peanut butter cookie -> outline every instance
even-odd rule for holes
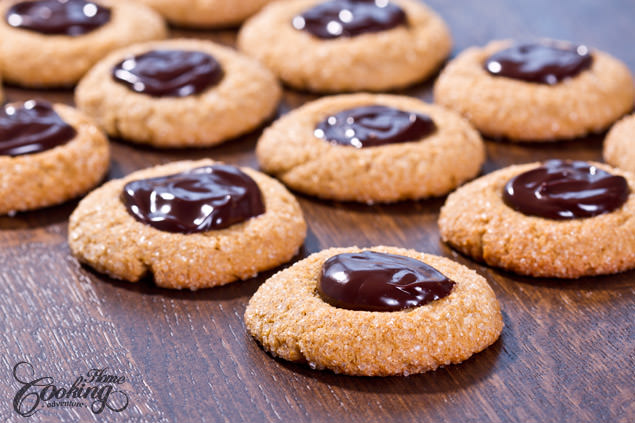
[[[365,249],[353,248],[333,248],[316,253],[273,276],[262,285],[250,300],[245,313],[245,323],[250,334],[270,353],[285,360],[308,363],[312,368],[325,369],[350,375],[376,376],[405,375],[430,371],[444,365],[461,362],[497,341],[503,327],[499,304],[487,281],[475,272],[449,259],[394,247],[374,247]]]
[[[230,49],[208,41],[183,39],[138,44],[115,52],[98,63],[78,85],[75,96],[78,107],[93,118],[109,135],[160,148],[211,146],[253,130],[274,113],[281,96],[281,89],[275,77],[259,63]]]
[[[177,162],[135,172],[125,178],[111,181],[88,195],[71,215],[69,226],[69,244],[72,252],[81,262],[115,278],[134,282],[151,273],[157,286],[177,289],[188,288],[192,290],[221,285],[255,276],[258,272],[275,267],[291,259],[304,241],[306,227],[301,210],[296,200],[281,184],[267,176],[250,169],[221,164],[210,160]]]
[[[74,85],[96,63],[113,50],[138,42],[165,38],[167,34],[165,23],[159,14],[146,6],[130,1],[96,0],[8,0],[0,2],[0,65],[4,79],[8,82],[28,87],[54,87]]]
[[[635,268],[635,176],[603,164],[578,161],[551,160],[546,162],[512,166],[489,174],[463,186],[449,196],[440,213],[439,226],[443,240],[458,250],[488,264],[520,274],[539,277],[572,278],[615,273]]]
[[[434,93],[436,102],[459,112],[471,121],[477,129],[485,135],[493,137],[504,137],[512,141],[554,141],[579,137],[589,133],[603,130],[633,108],[634,94],[633,80],[629,70],[623,63],[603,52],[591,49],[586,46],[547,40],[533,43],[516,43],[509,41],[495,41],[482,48],[475,47],[465,50],[444,69],[435,84]]]
[[[11,214],[18,211],[32,210],[58,204],[80,195],[91,189],[101,181],[109,166],[110,153],[108,140],[92,121],[75,109],[61,104],[52,105],[42,101],[29,100],[23,103],[8,103],[0,109],[0,214]]]
[[[484,145],[479,135],[467,121],[452,111],[405,96],[362,94],[349,94],[322,98],[299,108],[282,117],[264,132],[258,143],[256,150],[262,169],[277,177],[294,190],[323,198],[343,201],[376,202],[390,202],[444,195],[465,181],[477,176],[485,158]]]
[[[451,50],[451,39],[448,29],[442,19],[421,2],[413,0],[292,0],[272,3],[245,23],[239,34],[238,43],[240,49],[261,61],[287,84],[295,88],[320,92],[337,92],[366,90],[379,91],[401,88],[425,79],[440,66]]]

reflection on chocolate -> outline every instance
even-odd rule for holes
[[[334,256],[325,261],[318,286],[318,293],[324,301],[336,307],[354,310],[377,311],[396,311],[421,306],[449,295],[455,283],[434,268],[418,260],[408,257],[371,251],[357,253],[345,253]]]
[[[552,160],[545,162],[542,166],[519,175],[508,181],[504,188],[503,199],[508,206],[524,214],[557,220],[580,218],[585,218],[611,212],[621,207],[627,200],[630,192],[628,184],[625,178],[611,174],[583,161],[573,161]]]
[[[211,56],[205,53],[197,51],[171,50],[153,50],[143,54],[125,59],[113,68],[112,75],[115,81],[126,86],[132,91],[156,97],[183,97],[198,94],[219,83],[224,74],[221,65]]]
[[[313,135],[317,137],[337,144],[359,148],[379,146],[387,144],[418,141],[435,132],[436,126],[433,120],[426,115],[413,112],[408,112],[389,107],[376,105],[360,107],[345,110],[329,117],[317,125]]]
[[[570,78],[591,67],[593,59],[587,47],[583,45],[565,46],[558,44],[531,43],[533,44],[518,44],[493,54],[486,61],[485,68],[490,74],[531,82],[553,85],[565,79]]]
[[[186,233],[204,232],[228,227],[264,213],[265,208],[259,187],[250,177],[235,166],[216,164],[177,174],[128,182],[122,191],[121,198],[128,211],[134,218],[159,230],[169,232]]]
[[[13,103],[5,105],[0,111],[0,155],[17,156],[45,151],[66,143],[76,136],[76,132],[74,128],[61,119],[48,102],[31,100],[23,103]]]
[[[397,5],[387,0],[327,0],[307,10],[293,18],[292,22],[293,28],[306,31],[315,36],[322,39],[332,39],[342,37],[352,37],[367,33],[373,33],[388,30],[407,23],[406,13]]]
[[[35,1],[26,1],[18,3],[9,8],[6,14],[6,22],[12,27],[29,30],[45,34],[54,35],[80,36],[95,30],[108,23],[111,18],[111,10],[94,2],[83,0],[37,0]]]

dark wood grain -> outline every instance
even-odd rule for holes
[[[309,226],[307,240],[296,260],[326,247],[381,244],[402,246],[452,257],[488,278],[502,305],[505,327],[500,341],[464,363],[414,377],[356,378],[321,372],[271,358],[247,335],[241,318],[249,298],[273,270],[251,280],[197,292],[175,292],[156,288],[149,279],[132,285],[112,280],[76,264],[66,244],[67,219],[77,202],[0,219],[0,421],[73,421],[194,422],[205,421],[366,422],[377,421],[548,422],[629,422],[635,420],[633,272],[612,276],[566,281],[527,278],[484,267],[452,251],[440,242],[436,221],[444,199],[373,206],[322,201],[298,195]],[[582,0],[462,1],[430,0],[430,4],[449,22],[455,39],[455,52],[497,38],[553,37],[583,42],[617,56],[635,70],[635,3],[631,0]],[[96,416],[84,409],[44,409],[26,420],[13,412],[12,400],[20,385],[12,377],[13,366],[20,361],[30,361],[37,375],[48,375],[66,383],[88,369],[106,367],[125,376],[131,405],[121,413],[108,411]],[[147,166],[181,159],[209,157],[241,165],[258,166],[253,150],[260,131],[213,149],[159,151],[135,147],[114,139],[110,179]],[[537,146],[487,141],[488,160],[483,173],[511,164],[552,157],[601,160],[602,134],[578,141]],[[8,87],[9,101],[37,96],[72,104],[72,93],[65,91],[35,92]],[[189,32],[175,29],[174,36],[209,38],[232,45],[235,32]],[[286,91],[280,114],[315,97],[308,94]],[[432,101],[430,82],[404,92]]]

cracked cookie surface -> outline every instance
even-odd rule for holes
[[[260,60],[287,84],[295,88],[321,92],[338,92],[368,90],[381,91],[408,86],[424,79],[437,69],[451,51],[451,37],[447,27],[440,17],[420,2],[412,0],[392,0],[407,14],[407,24],[385,31],[365,34],[350,38],[341,37],[333,40],[324,40],[294,28],[291,23],[294,17],[324,0],[275,1],[245,23],[239,34],[238,45],[242,51]]]
[[[482,134],[493,137],[504,137],[512,141],[553,141],[578,137],[603,130],[633,108],[634,94],[633,80],[629,70],[623,63],[607,54],[596,50],[591,51],[594,58],[591,68],[573,77],[554,85],[537,84],[514,79],[490,75],[482,66],[489,56],[511,45],[512,41],[494,41],[482,48],[472,47],[462,52],[446,66],[435,83],[434,90],[435,101],[464,115]]]
[[[376,202],[390,202],[444,195],[462,183],[477,175],[485,158],[484,145],[479,135],[466,120],[453,112],[438,106],[427,104],[417,99],[401,96],[365,94],[353,94],[326,97],[305,105],[285,115],[265,130],[257,145],[256,152],[262,169],[278,178],[294,190],[323,198],[343,201]],[[399,143],[375,147],[358,149],[353,147],[336,145],[316,137],[314,133],[316,125],[329,116],[346,109],[368,105],[381,105],[429,115],[437,126],[437,131],[420,141]]]
[[[4,79],[9,82],[28,87],[54,87],[74,85],[96,63],[113,50],[139,42],[166,38],[168,29],[160,15],[148,7],[135,2],[104,0],[99,0],[99,4],[111,8],[111,20],[102,27],[80,36],[46,35],[36,32],[10,27],[4,17],[10,6],[22,0],[0,1],[0,65]]]
[[[510,208],[503,202],[502,193],[504,185],[515,176],[541,165],[537,163],[512,166],[489,174],[467,184],[450,195],[441,210],[438,222],[442,239],[457,250],[489,265],[502,268],[519,274],[538,277],[574,278],[616,273],[635,268],[635,179],[633,175],[605,165],[591,162],[595,166],[610,173],[625,177],[631,191],[625,204],[615,211],[588,218],[565,220],[553,220],[525,215]]]
[[[501,333],[503,323],[499,305],[494,293],[484,278],[468,268],[448,259],[401,248],[380,246],[369,248],[333,248],[316,253],[271,277],[256,292],[250,300],[245,313],[245,323],[248,331],[267,351],[286,360],[307,363],[312,367],[352,375],[375,376],[404,375],[426,372],[448,364],[461,362],[494,343]],[[337,254],[369,250],[414,258],[432,266],[456,283],[449,296],[422,306],[400,311],[386,312],[357,311],[334,307],[322,300],[316,291],[322,265],[329,258]]]
[[[255,276],[258,272],[275,267],[291,259],[296,253],[303,242],[306,232],[306,227],[301,210],[296,200],[281,184],[267,176],[248,168],[240,168],[256,182],[261,191],[266,210],[264,214],[223,229],[191,234],[172,233],[161,231],[140,222],[130,215],[119,197],[126,183],[135,180],[179,173],[199,167],[214,164],[211,160],[177,162],[135,172],[121,179],[111,181],[88,195],[71,215],[69,226],[69,244],[72,252],[81,262],[115,278],[136,282],[150,272],[154,277],[155,283],[161,287],[179,289],[185,288],[196,289],[221,285]]]
[[[271,72],[255,61],[232,50],[208,41],[181,39],[140,44],[116,51],[98,63],[82,80],[76,89],[75,98],[78,107],[92,117],[110,135],[138,143],[161,148],[200,147],[215,145],[253,130],[274,113],[281,96],[281,89],[278,82]],[[134,92],[112,79],[111,72],[112,68],[127,57],[142,54],[155,49],[174,49],[188,51],[198,51],[209,54],[220,63],[224,73],[222,80],[199,94],[182,97],[164,97],[158,98]]]
[[[20,211],[26,211],[59,204],[87,192],[102,180],[109,167],[110,153],[109,143],[106,137],[91,120],[77,110],[65,105],[57,104],[52,108],[65,122],[75,129],[77,135],[69,141],[50,150],[13,157],[9,156],[0,156],[0,215]]]
[[[606,137],[604,145],[604,158],[606,162],[616,167],[635,173],[635,115],[630,115],[615,124]]]

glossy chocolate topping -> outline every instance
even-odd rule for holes
[[[519,175],[508,181],[504,188],[503,199],[508,206],[524,214],[557,220],[562,220],[578,218],[585,218],[611,212],[619,208],[627,201],[630,191],[626,179],[621,176],[613,175],[583,161],[571,161],[551,160],[546,162],[542,166]]]
[[[184,233],[194,233],[226,228],[264,213],[265,208],[259,187],[250,177],[235,166],[216,164],[177,174],[129,182],[122,191],[121,199],[130,214],[139,221],[162,231]]]
[[[0,111],[0,155],[17,156],[45,151],[66,143],[76,136],[76,130],[64,121],[53,109],[48,102],[31,100],[23,103],[13,103],[5,105]]]
[[[6,21],[12,27],[29,30],[45,34],[54,35],[79,36],[95,30],[108,23],[112,17],[110,9],[93,2],[84,0],[37,0],[17,3],[11,7],[6,14]]]
[[[345,110],[329,117],[317,125],[313,135],[317,137],[337,144],[359,148],[379,146],[387,144],[418,141],[434,132],[436,128],[434,121],[426,115],[412,112],[408,112],[389,107],[375,105],[361,107]]]
[[[421,306],[449,295],[455,283],[434,268],[418,260],[403,256],[370,251],[357,253],[345,253],[331,257],[324,263],[318,287],[318,293],[324,301],[336,307],[354,310],[377,311],[396,311]]]
[[[553,85],[567,78],[573,77],[591,67],[593,59],[587,47],[583,45],[574,45],[568,46],[538,43],[518,44],[498,52],[489,57],[485,64],[485,68],[490,74],[531,82]]]
[[[215,85],[222,79],[224,73],[220,64],[211,56],[205,53],[197,51],[169,50],[153,50],[146,53],[126,59],[115,66],[112,71],[113,79],[135,92],[157,97],[183,97],[198,94]]]
[[[295,29],[307,31],[314,36],[323,39],[332,39],[342,37],[354,37],[366,33],[385,31],[407,23],[406,13],[398,6],[388,0],[327,0],[307,10],[293,18],[292,24]]]

